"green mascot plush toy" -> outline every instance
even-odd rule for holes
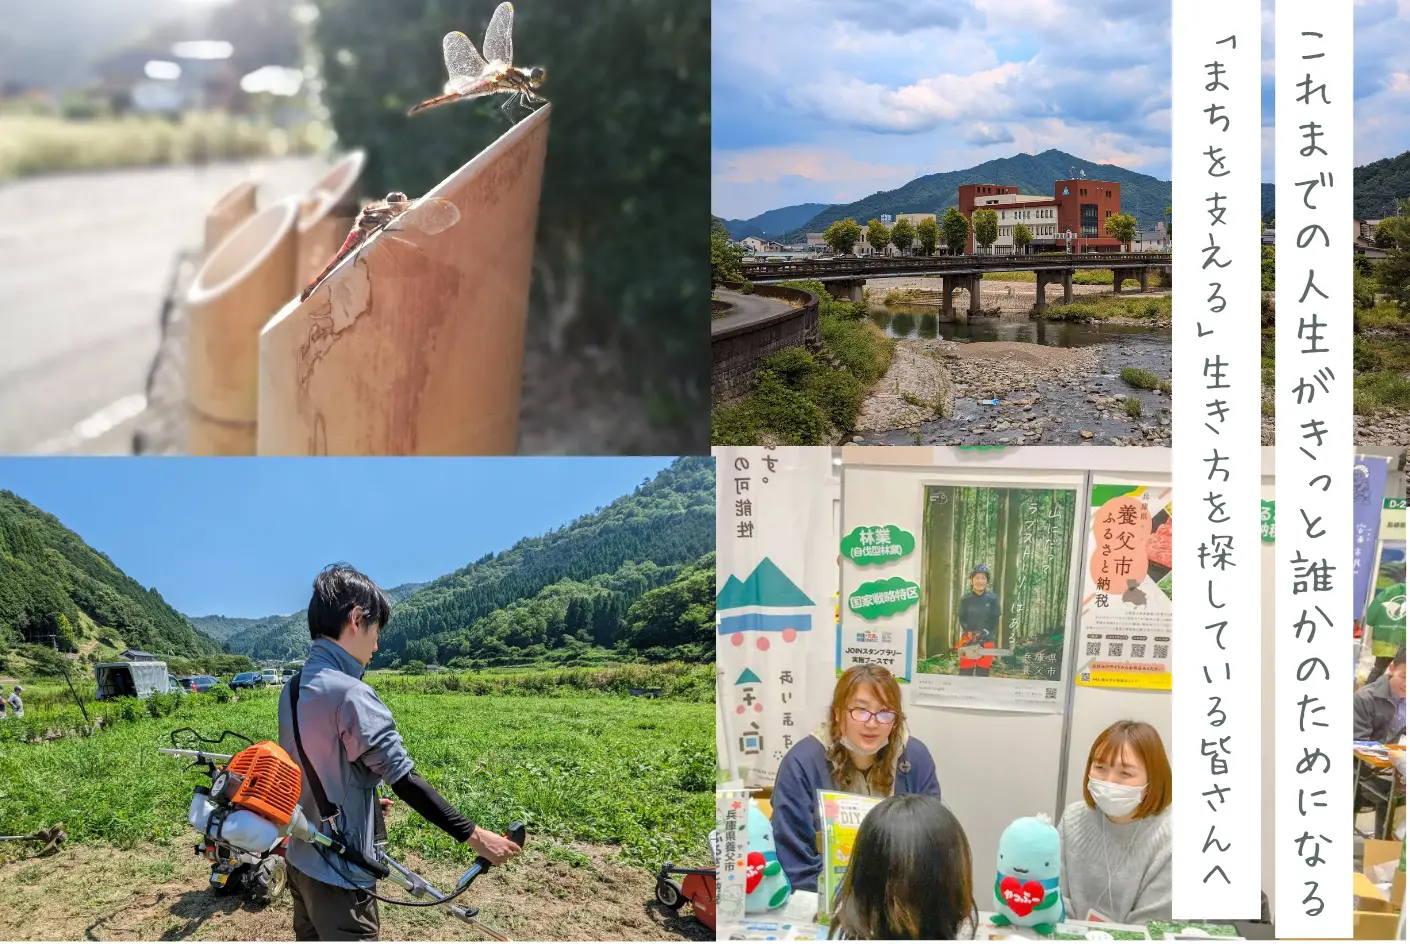
[[[791,884],[777,856],[776,845],[770,821],[751,799],[748,811],[748,838],[745,913],[756,914],[775,910],[785,906],[791,895]]]
[[[1044,935],[1055,933],[1057,924],[1065,920],[1065,910],[1060,889],[1060,836],[1049,817],[1041,815],[1016,819],[1002,833],[999,844],[997,876],[994,888],[995,906],[994,924],[1030,927]]]

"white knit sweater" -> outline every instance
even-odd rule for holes
[[[1113,823],[1099,810],[1088,807],[1083,799],[1068,805],[1058,827],[1062,840],[1062,891],[1068,903],[1068,920],[1084,921],[1092,909],[1114,923],[1141,924],[1157,920],[1171,921],[1172,903],[1172,856],[1171,811],[1169,807],[1159,815],[1124,824]]]

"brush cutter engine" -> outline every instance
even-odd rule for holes
[[[509,940],[478,920],[478,908],[455,904],[452,900],[467,891],[471,883],[492,866],[483,856],[477,858],[449,895],[440,892],[420,875],[402,866],[380,849],[373,860],[343,842],[339,834],[328,835],[315,828],[299,806],[303,780],[302,770],[277,743],[266,741],[251,744],[233,756],[183,748],[159,748],[160,753],[194,759],[194,766],[204,766],[211,777],[211,787],[196,787],[188,812],[188,821],[203,837],[195,850],[212,862],[211,885],[227,892],[239,886],[248,889],[257,902],[268,902],[285,887],[285,853],[289,837],[304,841],[381,879],[395,882],[421,902],[397,901],[372,893],[381,902],[412,907],[445,906],[452,914],[495,940]],[[177,744],[177,734],[188,733],[206,744],[216,744],[228,736],[249,740],[228,730],[218,739],[204,738],[187,728],[172,734],[172,743]],[[506,835],[522,847],[527,840],[524,824],[514,823]]]

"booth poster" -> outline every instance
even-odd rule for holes
[[[913,694],[914,704],[1055,714],[1063,710],[1065,656],[1070,618],[1078,492],[1071,488],[994,487],[971,485],[926,485],[923,491],[922,561],[919,587],[885,587],[880,590],[918,595],[920,612]]]
[[[1359,617],[1365,608],[1371,591],[1377,547],[1380,537],[1388,464],[1388,460],[1382,457],[1356,456],[1352,481],[1353,554],[1352,558],[1353,602],[1353,619]]]
[[[888,566],[906,559],[914,560],[915,536],[896,524],[856,526],[842,538],[839,556],[847,585],[852,588],[848,595],[848,618],[843,620],[839,602],[834,662],[837,677],[856,665],[875,664],[883,666],[904,685],[911,680],[915,640],[914,622],[920,589],[914,582],[889,572]]]
[[[734,789],[716,789],[717,816],[715,842],[716,846],[717,902],[717,924],[744,921],[747,891],[748,809],[750,797],[746,790]]]
[[[1091,513],[1084,568],[1076,684],[1090,687],[1171,690],[1173,613],[1172,600],[1172,489],[1167,486],[1094,485],[1091,494]]]
[[[1363,625],[1370,638],[1371,655],[1380,658],[1392,657],[1406,641],[1406,524],[1405,498],[1397,496],[1384,499],[1380,531],[1380,542],[1375,583],[1372,589],[1372,598],[1366,609]]]
[[[782,756],[816,724],[806,706],[808,647],[821,645],[824,661],[833,641],[833,597],[837,587],[837,557],[832,514],[832,457],[828,449],[752,447],[719,447],[714,450],[717,462],[717,649],[721,732],[717,739],[725,748],[727,779],[740,778],[750,787],[772,786]]]

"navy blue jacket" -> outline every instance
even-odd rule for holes
[[[772,824],[779,860],[794,890],[816,891],[823,860],[817,848],[817,835],[821,830],[816,791],[838,789],[832,778],[823,744],[811,734],[793,746],[782,760],[772,793]],[[918,739],[910,738],[901,753],[893,793],[897,795],[910,794],[940,795],[936,769],[928,749]]]
[[[1000,616],[1000,604],[996,595],[987,589],[981,594],[974,594],[971,589],[967,589],[958,606],[958,621],[962,629],[967,632],[987,632],[992,639],[997,628]]]

